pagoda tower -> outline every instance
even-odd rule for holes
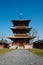
[[[20,16],[20,20],[11,20],[13,24],[13,27],[11,28],[12,32],[13,30],[14,36],[8,36],[9,39],[13,40],[13,42],[12,46],[15,48],[23,48],[27,49],[30,48],[30,40],[34,38],[36,37],[34,37],[29,35],[29,31],[30,32],[32,28],[29,27],[29,24],[31,20],[22,20]]]

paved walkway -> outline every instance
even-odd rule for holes
[[[14,50],[10,52],[6,53],[8,54],[2,55],[0,57],[0,65],[43,65],[43,59],[33,54],[27,50],[23,50],[22,48],[22,50],[18,49],[19,50]]]

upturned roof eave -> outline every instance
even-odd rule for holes
[[[28,25],[29,24],[31,20],[30,19],[28,20],[11,20],[11,22],[12,22],[14,26],[16,26],[21,23],[24,22],[25,25]]]
[[[22,38],[26,38],[31,39],[36,38],[36,36],[32,36],[28,37],[30,36],[25,37],[27,36],[22,37],[18,36],[8,36],[7,38],[11,39]]]
[[[14,33],[21,31],[26,31],[24,32],[29,33],[30,32],[32,28],[10,28],[13,32]]]
[[[28,20],[10,20],[13,22],[18,22],[22,21],[22,22],[26,21],[30,22],[32,20],[30,19]]]
[[[33,28],[28,28],[26,27],[27,28],[23,28],[19,27],[19,28],[12,27],[9,29],[31,29]]]

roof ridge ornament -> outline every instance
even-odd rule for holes
[[[20,13],[20,22],[22,19],[22,13]]]

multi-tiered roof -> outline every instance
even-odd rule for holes
[[[24,38],[33,39],[34,37],[27,34],[28,33],[29,33],[32,28],[28,28],[29,24],[31,20],[12,20],[13,26],[15,26],[10,29],[14,32],[12,33],[16,33],[16,35],[7,37],[10,38],[12,40],[14,40],[16,38]]]

